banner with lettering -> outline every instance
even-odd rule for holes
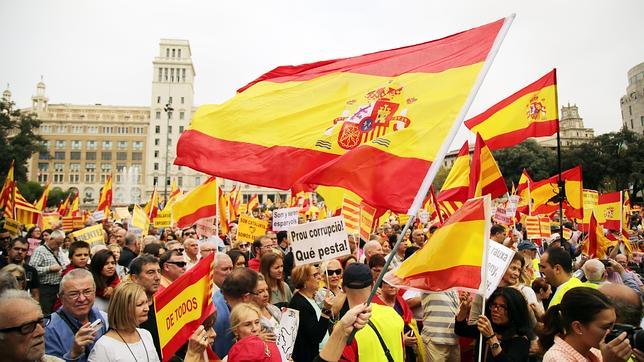
[[[99,224],[87,227],[69,234],[69,236],[73,238],[78,241],[84,241],[91,245],[100,244],[104,244],[105,242],[104,236],[104,232],[102,224]]]
[[[257,238],[265,234],[268,226],[268,222],[255,218],[251,217],[247,215],[240,215],[237,233],[237,241],[245,241],[251,243]]]
[[[292,227],[288,230],[288,236],[292,249],[296,266],[319,262],[333,259],[350,254],[350,248],[348,242],[348,234],[345,228],[343,215],[305,224],[299,224]]]
[[[156,315],[156,319],[163,361],[169,361],[181,346],[187,342],[192,334],[204,320],[210,316],[215,310],[212,300],[213,291],[214,253],[210,253],[166,288],[154,295],[154,304]]]

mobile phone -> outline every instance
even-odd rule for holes
[[[98,319],[93,322],[92,322],[90,326],[94,331],[98,332],[102,327],[103,323],[101,319]]]

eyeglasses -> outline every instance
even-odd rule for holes
[[[250,245],[247,243],[242,243],[237,245],[241,248],[246,248]]]
[[[196,234],[196,232],[186,232],[182,234],[185,236],[197,235]]]
[[[31,333],[35,330],[36,326],[39,325],[44,328],[50,323],[51,319],[48,317],[43,317],[35,321],[28,322],[19,326],[1,329],[0,328],[0,332],[4,333],[11,332],[18,332],[23,335],[27,335]]]
[[[82,293],[84,297],[88,298],[92,296],[94,296],[95,290],[93,289],[85,289],[87,290],[80,291],[76,291],[64,292],[63,295],[68,297],[72,299],[78,299]]]
[[[165,263],[172,264],[173,264],[180,268],[184,268],[185,267],[187,263],[184,261],[169,261]]]
[[[327,273],[329,276],[334,275],[334,274],[339,276],[340,275],[342,274],[342,269],[337,269],[333,270],[331,269],[327,269]]]
[[[490,305],[490,310],[497,309],[501,311],[507,311],[507,306],[505,305],[493,303],[491,304]]]

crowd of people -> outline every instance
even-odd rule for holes
[[[195,228],[153,230],[143,238],[129,231],[126,223],[103,221],[104,243],[90,244],[72,239],[61,229],[41,230],[36,226],[18,236],[0,228],[0,361],[159,361],[162,357],[153,296],[173,283],[208,254],[214,253],[214,311],[170,359],[176,361],[283,361],[277,346],[283,313],[296,309],[299,321],[291,361],[456,361],[480,359],[490,361],[644,361],[644,334],[641,329],[644,259],[644,243],[641,225],[633,225],[639,239],[630,250],[619,243],[605,251],[608,257],[600,259],[582,254],[582,237],[564,241],[557,233],[538,243],[526,239],[520,224],[511,227],[495,224],[490,231],[490,239],[516,251],[496,290],[485,300],[481,295],[455,291],[427,293],[399,288],[384,281],[379,285],[374,284],[391,256],[390,269],[397,267],[428,242],[437,225],[417,225],[402,236],[402,226],[392,219],[376,228],[368,241],[348,234],[351,255],[317,264],[296,265],[286,231],[271,231],[251,242],[236,239],[235,233],[208,238],[197,235]],[[366,304],[372,291],[376,294],[370,304]],[[397,239],[402,238],[401,246],[394,250]],[[35,248],[32,242],[35,238],[41,242]]]

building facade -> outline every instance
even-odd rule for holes
[[[559,126],[560,124],[560,140],[562,149],[588,142],[594,138],[594,129],[584,127],[583,119],[580,117],[577,105],[569,105],[561,107]],[[557,146],[557,139],[556,134],[552,136],[535,138],[534,138],[537,143],[543,147],[545,147],[556,150]]]
[[[629,83],[626,89],[626,94],[620,100],[623,126],[628,129],[641,135],[644,135],[644,61],[628,71],[628,81]]]

